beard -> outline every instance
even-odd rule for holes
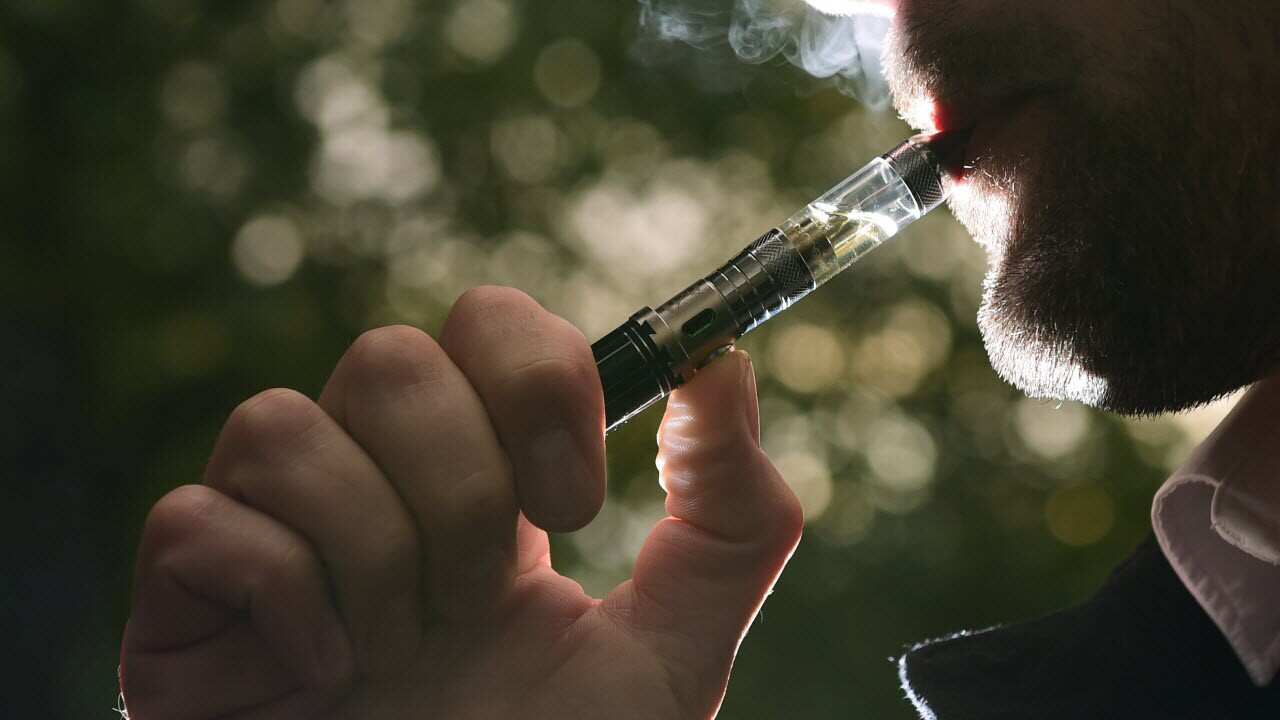
[[[968,176],[948,202],[954,214],[988,251],[989,265],[978,322],[992,366],[1003,378],[1032,397],[1074,400],[1119,413],[1141,415],[1184,409],[1213,400],[1270,373],[1280,361],[1280,238],[1275,221],[1277,125],[1211,117],[1216,101],[1196,96],[1206,71],[1171,41],[1141,49],[1143,64],[1128,63],[1125,77],[1106,83],[1107,62],[1094,62],[1077,52],[1061,52],[1037,66],[1037,58],[1000,57],[1001,53],[1018,53],[1020,43],[1000,43],[999,38],[946,42],[949,29],[936,21],[897,29],[886,58],[899,107],[916,106],[921,92],[944,91],[949,80],[938,73],[964,67],[964,47],[981,54],[972,66],[986,69],[1020,61],[1027,76],[1050,77],[1069,62],[1081,80],[1045,93],[1020,106],[1014,130],[974,136]],[[929,47],[948,48],[946,60],[929,57]]]
[[[991,254],[978,321],[988,354],[997,373],[1030,396],[1074,400],[1120,413],[1141,415],[1183,409],[1210,401],[1266,375],[1277,363],[1280,333],[1280,256],[1272,228],[1250,229],[1244,199],[1223,197],[1228,188],[1205,174],[1202,162],[1187,162],[1199,153],[1186,149],[1180,159],[1164,148],[1190,148],[1184,143],[1126,136],[1113,125],[1081,121],[1043,157],[1022,160],[1022,169],[989,193],[1007,192],[1006,215],[997,220],[965,203],[982,204],[982,190],[956,201],[955,212],[975,234],[982,234]]]

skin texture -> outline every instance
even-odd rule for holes
[[[660,434],[658,463],[670,515],[652,530],[629,581],[597,600],[551,567],[546,531],[576,530],[594,517],[604,498],[603,404],[587,340],[518,291],[482,287],[460,298],[438,339],[404,326],[371,331],[352,344],[317,401],[288,390],[269,390],[245,402],[227,419],[203,484],[175,489],[152,508],[139,549],[133,608],[122,648],[122,685],[133,720],[309,718],[699,718],[716,714],[738,644],[799,539],[803,517],[798,503],[760,449],[754,378],[746,355],[732,352],[671,398]],[[1280,336],[1277,150],[1278,5],[1269,2],[916,0],[900,4],[886,61],[900,109],[919,124],[975,128],[967,153],[970,171],[951,202],[954,212],[989,250],[992,262],[980,323],[996,369],[1031,394],[1075,398],[1125,412],[1146,413],[1196,404],[1256,379],[1276,365]]]
[[[732,352],[671,397],[660,434],[658,464],[670,516],[654,527],[636,562],[633,578],[598,600],[552,569],[546,529],[575,530],[596,515],[604,496],[603,402],[589,345],[577,330],[514,289],[478,288],[458,300],[438,340],[410,327],[388,327],[362,335],[339,362],[317,403],[291,390],[268,390],[233,411],[214,449],[204,484],[179,488],[158,502],[149,515],[139,552],[133,607],[122,650],[122,686],[132,720],[300,718],[691,718],[712,716],[720,704],[737,646],[801,536],[801,506],[760,449],[754,376],[746,354]]]
[[[1009,0],[903,0],[885,58],[897,106],[916,126],[975,127],[968,151],[968,175],[949,203],[954,213],[989,253],[990,267],[979,322],[992,363],[1002,376],[1032,396],[1079,400],[1123,413],[1146,414],[1198,405],[1265,376],[1280,362],[1280,294],[1274,290],[1280,259],[1280,182],[1275,159],[1280,153],[1280,6],[1275,3],[1109,0],[1049,4]]]

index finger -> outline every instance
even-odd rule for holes
[[[580,331],[517,289],[481,286],[466,293],[458,300],[445,323],[440,342],[480,396],[512,465],[521,509],[532,523],[549,531],[571,531],[586,525],[602,507],[605,490],[604,407],[602,390],[590,346]]]

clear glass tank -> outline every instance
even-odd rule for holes
[[[877,158],[787,219],[779,228],[791,244],[801,255],[813,275],[815,289],[897,233],[902,228],[921,217],[929,208],[922,208],[902,177],[894,169],[886,158]]]

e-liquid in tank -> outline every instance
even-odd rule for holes
[[[655,309],[645,307],[592,346],[604,392],[606,408],[606,430],[612,430],[692,378],[699,369],[747,333],[796,302],[943,202],[947,193],[941,156],[953,143],[954,137],[917,135],[868,164],[755,241],[727,263]]]

